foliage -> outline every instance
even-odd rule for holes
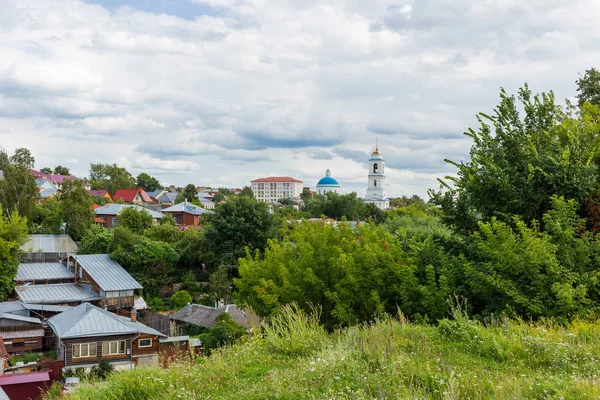
[[[144,209],[140,209],[131,207],[123,207],[119,214],[119,225],[129,230],[134,233],[140,234],[153,226],[153,219],[149,212]]]
[[[196,282],[196,274],[192,271],[186,271],[181,277],[181,289],[186,291],[192,295],[199,294],[200,290]]]
[[[227,201],[217,205],[214,213],[209,216],[205,233],[209,248],[215,253],[216,259],[228,263],[232,263],[239,258],[244,256],[246,246],[252,251],[265,248],[268,239],[274,237],[276,233],[276,223],[266,204],[245,196],[231,196]]]
[[[303,210],[307,218],[319,218],[323,215],[338,220],[345,218],[352,221],[367,219],[372,209],[367,209],[367,204],[357,197],[356,193],[352,193],[343,195],[333,192],[329,192],[325,195],[316,195],[311,199],[305,200]]]
[[[230,319],[229,314],[224,312],[217,316],[217,323],[215,327],[207,329],[197,337],[201,340],[204,349],[209,355],[211,351],[225,345],[231,345],[241,338],[245,333],[245,327]]]
[[[90,180],[93,189],[107,189],[112,195],[119,189],[132,189],[136,188],[136,181],[130,173],[126,169],[115,164],[92,164],[90,166]]]
[[[105,360],[100,360],[97,365],[92,368],[90,372],[93,377],[104,380],[110,376],[114,370],[114,368],[112,364]]]
[[[185,269],[192,270],[198,270],[202,269],[203,263],[210,254],[209,248],[204,231],[199,229],[188,229],[182,233],[181,239],[173,244],[180,256],[180,266]]]
[[[208,290],[211,296],[211,298],[214,302],[218,302],[220,299],[224,299],[226,304],[231,304],[231,291],[233,287],[233,283],[229,276],[229,269],[226,265],[221,265],[216,271],[212,273],[210,277]]]
[[[157,179],[153,177],[146,173],[141,173],[136,177],[137,186],[143,188],[146,192],[150,192],[164,188]]]
[[[180,290],[171,296],[171,302],[174,309],[178,310],[182,308],[187,305],[187,304],[192,302],[192,298],[190,294],[185,290]]]
[[[45,168],[40,169],[40,172],[44,174],[53,174],[53,170],[52,169],[48,167],[43,167]]]
[[[61,205],[61,214],[66,224],[65,233],[69,234],[74,240],[80,240],[86,231],[92,225],[95,214],[93,210],[93,201],[86,190],[82,181],[80,180],[73,181],[65,180],[62,185],[62,189],[59,198]]]
[[[0,180],[0,205],[4,211],[4,216],[10,219],[15,211],[21,216],[28,218],[33,214],[35,200],[37,196],[37,187],[35,179],[31,171],[34,163],[34,159],[29,150],[22,148],[18,148],[13,155],[9,157],[4,151],[0,151],[0,168],[3,172],[3,179]]]
[[[247,197],[254,198],[254,194],[250,186],[244,186],[241,191],[238,195],[241,196],[245,196]]]
[[[445,299],[451,293],[444,264],[437,269],[432,265],[417,265],[396,237],[371,224],[360,226],[355,230],[345,224],[329,225],[318,222],[305,222],[297,226],[292,226],[280,241],[270,240],[264,256],[248,254],[246,258],[240,260],[239,279],[233,279],[238,290],[237,301],[241,304],[248,304],[261,316],[266,317],[275,312],[279,306],[294,302],[308,312],[313,304],[322,307],[321,321],[328,328],[350,325],[364,321],[369,321],[386,312],[393,313],[398,305],[410,315],[427,315],[434,320],[445,316]]]
[[[54,174],[70,176],[70,172],[69,168],[61,166],[62,165],[57,165],[54,169]]]
[[[584,204],[597,186],[596,182],[599,171],[598,164],[592,161],[598,157],[598,130],[590,132],[589,120],[583,119],[576,120],[564,112],[555,104],[553,92],[533,95],[526,84],[519,92],[518,100],[501,89],[500,102],[492,116],[480,113],[478,117],[480,124],[479,130],[470,129],[465,134],[473,140],[470,162],[463,163],[449,162],[458,169],[457,177],[448,177],[442,183],[446,191],[430,192],[433,202],[443,208],[445,221],[457,229],[467,232],[477,230],[477,222],[488,221],[494,216],[499,221],[511,224],[515,215],[528,223],[533,220],[539,220],[551,208],[550,196],[555,195],[576,200],[578,204]],[[524,111],[524,117],[518,112],[521,107]]]
[[[78,391],[68,397],[75,399],[206,399],[210,398],[233,399],[268,399],[272,398],[301,399],[523,399],[561,398],[570,399],[597,398],[600,394],[597,382],[600,331],[597,322],[575,321],[565,326],[548,323],[527,323],[505,319],[491,319],[485,324],[463,318],[443,321],[437,326],[409,323],[402,316],[397,320],[388,318],[357,326],[323,337],[318,335],[315,343],[308,343],[315,333],[298,336],[294,330],[283,331],[281,342],[297,345],[291,338],[296,335],[301,345],[313,347],[297,354],[284,354],[285,347],[268,345],[267,338],[256,336],[237,344],[213,351],[209,357],[200,357],[193,361],[174,363],[167,370],[159,367],[139,368],[111,375],[103,384],[84,383]]]
[[[180,203],[185,201],[186,200],[191,203],[192,202],[197,200],[198,190],[197,192],[197,187],[193,184],[187,184],[183,189],[177,196],[175,200],[175,203]]]
[[[226,200],[233,194],[231,190],[224,188],[219,188],[217,192],[213,195],[212,201],[216,204]]]
[[[578,101],[578,105],[582,108],[586,101],[595,105],[600,106],[600,72],[595,68],[590,69],[586,70],[584,76],[580,78],[576,81],[578,94],[577,95]]]
[[[40,358],[40,354],[34,352],[26,351],[21,354],[22,355],[10,357],[9,361],[12,366],[16,365],[17,362],[22,362],[26,364],[30,362],[37,362]]]
[[[82,239],[81,244],[78,250],[78,254],[104,254],[108,253],[114,238],[114,231],[111,229],[107,229],[101,226],[96,225],[92,225],[86,232]]]
[[[162,286],[171,282],[175,266],[177,263],[179,256],[172,246],[166,243],[152,240],[140,235],[134,233],[121,226],[119,226],[113,229],[113,240],[109,247],[111,258],[118,262],[143,286],[145,291],[151,296],[157,295]]]
[[[10,218],[5,217],[0,206],[0,301],[5,301],[12,293],[14,284],[13,280],[16,275],[19,262],[18,255],[20,248],[27,240],[27,224],[26,219],[20,217],[18,213],[14,210]]]
[[[35,205],[33,211],[32,215],[29,219],[29,231],[33,234],[56,234],[63,233],[63,213],[61,202],[56,198],[50,198]]]

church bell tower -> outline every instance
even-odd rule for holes
[[[367,202],[375,204],[378,208],[383,209],[389,208],[389,201],[387,198],[384,190],[385,186],[385,162],[378,146],[378,139],[376,139],[376,147],[369,160],[368,185],[365,200]]]

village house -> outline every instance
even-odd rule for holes
[[[174,205],[168,208],[163,209],[161,213],[169,214],[173,216],[177,225],[184,226],[199,226],[199,221],[200,215],[212,213],[212,212],[194,204],[184,201],[184,202]]]
[[[114,201],[118,201],[121,200],[126,203],[138,204],[149,203],[153,203],[151,198],[140,186],[136,189],[121,189],[117,190],[113,196]]]
[[[108,190],[88,190],[88,194],[93,197],[102,197],[106,198],[107,202],[112,202],[114,201],[113,198]]]
[[[161,212],[150,210],[141,206],[128,204],[119,204],[113,203],[99,207],[94,210],[96,215],[97,223],[100,224],[106,228],[113,228],[119,224],[118,216],[124,208],[133,208],[140,211],[146,212],[152,216],[153,222],[154,224],[158,225],[164,216]]]
[[[214,328],[218,323],[217,318],[220,314],[225,313],[229,314],[230,318],[237,323],[247,328],[250,326],[248,318],[245,312],[234,304],[226,305],[219,305],[218,307],[214,307],[190,303],[172,315],[171,319],[175,321],[178,327],[183,331],[185,331],[185,325],[189,324],[205,328]]]
[[[37,179],[47,180],[53,184],[58,190],[61,190],[63,185],[64,181],[75,181],[79,179],[72,175],[48,174],[46,174],[36,170],[31,170],[33,176]],[[84,187],[86,190],[90,190],[91,186],[89,182],[84,181]]]
[[[12,354],[19,353],[26,351],[41,351],[43,346],[44,330],[40,319],[31,317],[30,311],[21,302],[16,301],[12,302],[4,302],[0,303],[0,337],[3,341],[7,352]]]
[[[150,365],[157,364],[161,338],[166,337],[159,332],[137,321],[135,310],[132,310],[130,317],[118,316],[104,309],[85,303],[46,320],[53,333],[52,342],[60,360],[64,361],[66,369],[84,368],[88,369],[96,365],[99,361],[104,360],[112,364],[115,370],[127,370],[135,366]]]
[[[59,194],[59,190],[53,183],[48,180],[44,179],[37,179],[36,184],[38,192],[35,200],[37,204],[41,202],[49,199],[54,198]]]
[[[34,263],[57,262],[65,258],[68,254],[77,252],[78,248],[77,244],[73,241],[69,235],[65,234],[56,235],[48,234],[34,234],[29,236],[28,240],[20,247],[21,253],[19,257],[20,262],[25,263]]]

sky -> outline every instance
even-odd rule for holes
[[[158,178],[163,184],[244,187],[252,179],[269,176],[293,176],[314,189],[328,167],[345,192],[355,191],[363,197],[367,186],[367,161],[377,138],[386,162],[386,191],[390,197],[419,195],[426,198],[427,189],[440,187],[436,179],[456,172],[444,159],[467,160],[472,141],[462,133],[477,125],[477,112],[490,113],[498,102],[501,87],[514,94],[526,81],[534,92],[554,91],[558,100],[575,97],[577,76],[592,67],[600,67],[600,6],[596,0],[476,0],[268,0],[0,0],[0,147],[10,152],[19,147],[29,147],[36,159],[36,168],[64,165],[80,178],[89,175],[89,163],[117,163],[136,175],[144,171]]]

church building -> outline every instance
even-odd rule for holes
[[[329,192],[334,192],[340,194],[340,185],[337,180],[331,177],[331,172],[328,168],[326,171],[326,176],[319,180],[317,184],[317,194],[324,195]]]
[[[382,210],[389,208],[389,200],[384,192],[385,182],[385,177],[384,173],[385,167],[385,162],[382,155],[378,147],[378,141],[376,141],[376,150],[373,152],[369,161],[368,187],[364,201],[375,205]]]

